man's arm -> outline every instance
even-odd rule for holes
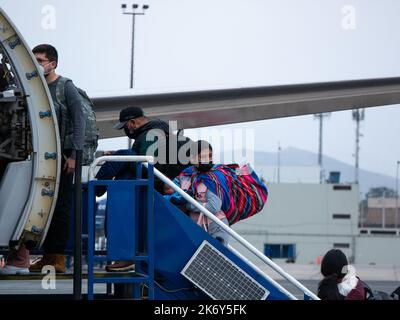
[[[106,161],[101,167],[96,175],[96,180],[111,180],[120,178],[123,174],[124,178],[122,179],[127,179],[127,174],[134,176],[136,169],[136,163],[128,162],[120,162]],[[111,154],[116,156],[135,155],[137,154],[131,149],[123,149],[115,151]],[[96,196],[102,196],[106,191],[106,187],[102,186],[98,186],[95,191]]]
[[[65,91],[67,108],[71,116],[73,127],[73,135],[72,142],[73,148],[71,156],[67,160],[64,168],[70,174],[74,172],[75,166],[76,150],[83,150],[85,137],[85,129],[86,125],[82,102],[81,98],[77,90],[71,80],[66,83]]]
[[[164,195],[164,198],[176,205],[182,205],[186,203],[187,202],[179,193],[175,191],[173,194],[169,195]],[[182,176],[178,176],[173,180],[174,184],[181,188],[186,192],[188,192],[188,190],[183,189],[182,186]],[[185,176],[184,178],[186,178]]]

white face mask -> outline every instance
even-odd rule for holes
[[[45,70],[43,66],[41,65],[39,65],[39,70],[41,74],[45,75]]]
[[[51,62],[48,63],[43,66],[44,65],[40,65],[39,63],[39,70],[45,77],[52,71],[50,71],[46,73],[45,70],[44,66],[45,66],[49,65]]]

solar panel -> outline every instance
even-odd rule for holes
[[[268,296],[269,291],[258,283],[244,271],[241,269],[228,258],[205,240],[197,250],[180,273],[214,300],[263,300]]]

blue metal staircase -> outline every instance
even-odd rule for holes
[[[147,166],[149,171],[148,178],[144,179],[111,181],[89,181],[89,232],[88,299],[94,299],[93,287],[95,283],[125,283],[144,284],[148,289],[148,299],[171,300],[183,299],[187,300],[210,299],[210,295],[183,275],[183,270],[194,258],[200,247],[206,244],[228,263],[228,267],[242,274],[267,292],[264,299],[269,300],[296,300],[295,296],[289,292],[259,269],[240,254],[231,248],[225,246],[211,236],[190,218],[154,190],[154,179],[153,172],[166,183],[173,183],[160,173],[149,162]],[[95,256],[94,245],[94,217],[95,191],[96,186],[107,186],[107,252],[105,256]],[[111,261],[115,260],[135,260],[135,271],[130,276],[114,274],[109,277],[95,279],[94,262],[99,261]],[[258,251],[254,253],[271,267],[304,292],[304,299],[318,299],[315,295]],[[254,252],[255,248],[234,231],[227,227],[230,235]]]

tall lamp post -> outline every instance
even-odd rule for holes
[[[325,178],[325,172],[323,168],[323,149],[322,151],[323,145],[323,122],[324,118],[329,116],[331,114],[329,113],[319,113],[314,115],[314,119],[315,118],[319,120],[319,148],[318,159],[318,163],[320,170],[320,184],[322,184]]]
[[[130,71],[131,69],[130,78],[130,87],[132,90],[134,83],[134,53],[135,27],[135,19],[136,15],[144,15],[146,10],[149,9],[149,5],[143,5],[142,7],[142,11],[140,12],[135,11],[139,8],[139,4],[133,4],[132,7],[132,11],[127,12],[127,4],[122,4],[121,6],[123,13],[124,14],[131,15],[132,17],[132,24],[131,53],[131,66]],[[131,139],[128,138],[128,150],[131,146]]]
[[[123,11],[123,14],[131,15],[132,17],[132,35],[131,42],[132,40],[131,49],[131,70],[130,83],[130,87],[132,90],[134,83],[134,52],[135,28],[135,19],[136,15],[144,15],[146,10],[149,9],[149,5],[143,5],[142,7],[142,11],[140,12],[135,11],[139,8],[139,4],[133,4],[132,7],[132,11],[128,12],[126,11],[127,7],[127,5],[122,3],[121,7]]]
[[[281,150],[280,141],[278,144],[277,162],[278,169],[277,172],[277,181],[279,185],[280,182],[280,169],[281,165],[280,164]]]

